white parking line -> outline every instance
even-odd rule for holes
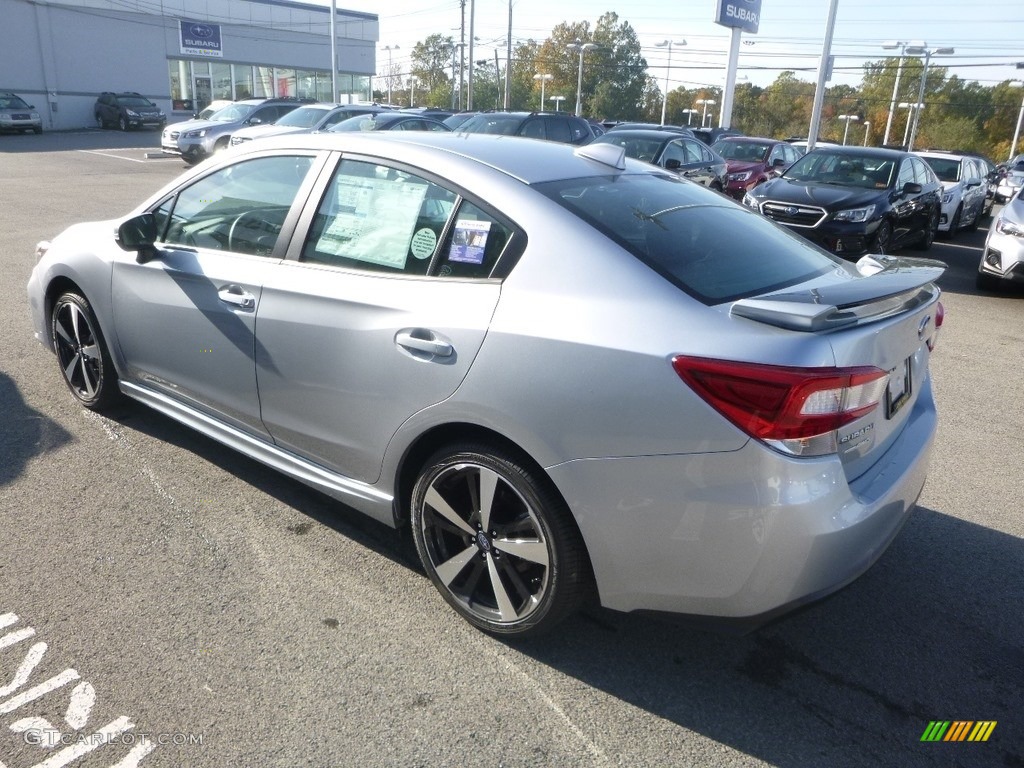
[[[149,151],[145,148],[131,148],[129,149],[107,150],[75,150],[83,153],[94,154],[133,162],[144,163],[146,160],[121,156],[117,154],[110,154],[116,152],[130,151],[139,152],[144,152]]]
[[[945,247],[962,249],[971,251],[980,252],[984,250],[983,247],[974,246],[968,245],[946,242],[941,244]]]

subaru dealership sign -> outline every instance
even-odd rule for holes
[[[223,58],[221,32],[221,25],[185,20],[179,20],[180,40],[180,52],[187,55]]]
[[[761,0],[718,0],[716,11],[715,22],[724,26],[737,28],[749,33],[757,34],[761,10]]]

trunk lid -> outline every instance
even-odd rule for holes
[[[930,349],[936,340],[939,290],[935,283],[946,267],[939,261],[868,255],[845,272],[835,272],[803,288],[736,301],[731,308],[732,314],[790,330],[826,335],[832,349],[836,367],[874,366],[889,373],[886,395],[875,410],[836,432],[838,454],[851,481],[868,470],[898,436],[923,389],[927,386]]]

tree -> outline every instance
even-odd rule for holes
[[[436,106],[451,105],[454,81],[451,74],[454,45],[453,37],[433,34],[414,46],[411,57],[411,76],[417,79],[417,92],[423,95],[417,99],[420,103]]]

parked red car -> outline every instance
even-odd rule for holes
[[[727,161],[728,171],[725,193],[738,200],[742,200],[747,191],[769,179],[776,177],[803,155],[801,151],[784,141],[774,139],[740,136],[733,136],[720,139],[711,148]]]

